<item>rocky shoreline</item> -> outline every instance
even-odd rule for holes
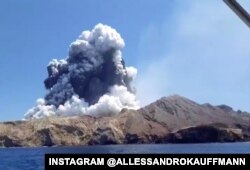
[[[199,104],[180,96],[176,96],[165,97],[145,107],[138,110],[131,110],[123,109],[118,115],[110,117],[77,116],[73,117],[52,117],[34,120],[6,122],[0,123],[0,147],[27,147],[50,146],[68,146],[91,145],[124,144],[145,144],[168,143],[195,143],[218,142],[237,142],[250,141],[250,114],[245,112],[235,111],[227,105],[213,106],[209,104]]]

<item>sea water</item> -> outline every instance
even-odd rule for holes
[[[69,147],[50,147],[28,148],[0,148],[0,170],[44,170],[44,154],[49,153],[102,153],[106,154],[111,153],[166,153],[170,154],[179,153],[214,153],[228,153],[226,154],[235,153],[250,153],[250,145],[249,141],[244,143],[221,143],[199,144],[163,144],[135,145],[117,145],[95,146]]]

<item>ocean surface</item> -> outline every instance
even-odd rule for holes
[[[178,153],[228,153],[226,154],[235,153],[250,153],[250,141],[245,143],[221,143],[199,144],[168,144],[146,145],[119,145],[97,146],[70,147],[51,147],[29,148],[0,148],[0,170],[44,170],[44,154],[47,153],[105,153],[103,154],[110,153],[171,153],[169,154]]]

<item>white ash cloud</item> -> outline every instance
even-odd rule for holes
[[[123,59],[121,50],[125,45],[124,41],[118,32],[109,26],[101,24],[97,24],[91,31],[83,31],[79,38],[70,45],[69,50],[69,56],[65,59],[60,60],[54,59],[49,63],[47,69],[48,73],[48,77],[44,82],[45,86],[48,91],[43,99],[38,99],[35,107],[29,109],[25,115],[25,119],[41,118],[51,116],[61,116],[82,115],[82,114],[98,116],[111,115],[117,114],[123,108],[134,109],[138,109],[138,102],[135,96],[135,89],[130,85],[137,75],[137,69],[133,67],[126,67]]]

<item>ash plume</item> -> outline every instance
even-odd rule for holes
[[[111,115],[118,113],[123,108],[138,109],[138,102],[135,96],[135,90],[130,83],[136,78],[137,70],[133,67],[126,67],[123,59],[121,50],[125,45],[124,41],[118,32],[109,26],[101,24],[97,24],[91,31],[83,31],[76,41],[72,42],[69,48],[68,58],[60,60],[54,59],[48,64],[47,68],[48,76],[44,82],[47,92],[44,98],[37,100],[36,106],[30,109],[25,115],[25,119],[40,118],[50,116],[65,116],[87,114],[96,116]]]

